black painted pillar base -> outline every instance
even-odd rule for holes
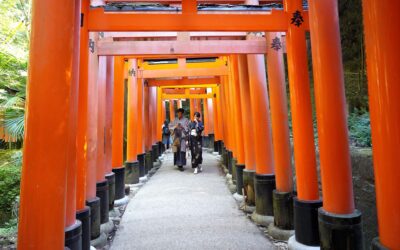
[[[276,187],[275,182],[275,175],[265,175],[255,174],[254,178],[255,196],[256,212],[258,215],[269,216],[273,216],[273,191]]]
[[[232,170],[232,181],[234,185],[236,185],[237,175],[236,171],[236,167],[237,159],[232,157],[231,160],[231,166],[230,166]]]
[[[158,146],[157,144],[153,144],[152,147],[152,161],[155,162],[156,162],[159,156]]]
[[[379,237],[377,237],[372,240],[371,250],[388,250],[390,249],[384,246],[380,243]]]
[[[215,137],[213,133],[211,133],[208,135],[209,141],[207,145],[207,148],[213,149],[214,145],[215,141],[214,143],[215,138],[214,140]]]
[[[318,200],[319,201],[306,201],[298,200],[297,197],[293,197],[294,204],[293,202],[294,212],[294,221],[295,237],[296,241],[304,245],[311,246],[319,246],[320,244],[318,226],[318,210],[322,205],[322,201]]]
[[[142,154],[138,154],[137,159],[138,159],[139,173],[139,177],[144,177],[146,173],[145,168],[145,155],[144,153]]]
[[[223,153],[223,149],[225,148],[224,143],[221,139],[221,141],[219,141],[218,147],[219,145],[218,151],[219,149],[219,154],[222,155]]]
[[[91,230],[90,236],[91,240],[98,238],[100,235],[100,224],[101,226],[100,219],[100,198],[96,197],[94,199],[86,201],[86,205],[90,208],[90,232]]]
[[[222,156],[223,164],[228,170],[228,162],[227,164],[228,160],[228,155],[226,147],[224,147],[222,151]]]
[[[363,243],[362,226],[361,211],[356,210],[351,214],[342,215],[334,214],[326,212],[323,208],[319,208],[318,211],[319,228],[320,240],[320,245],[322,250],[326,249],[363,250],[364,248]]]
[[[158,143],[157,141],[158,149],[158,157],[157,158],[162,155],[164,151],[164,147],[162,142],[160,140]]]
[[[233,155],[232,151],[228,150],[227,151],[227,163],[226,161],[227,165],[225,166],[227,166],[229,174],[233,175],[232,174],[232,167]]]
[[[65,229],[65,246],[72,250],[81,250],[82,248],[82,225],[81,221],[77,220],[76,220],[74,224],[66,228]]]
[[[86,206],[85,208],[81,210],[76,212],[76,219],[82,222],[82,250],[90,250],[90,242],[91,238],[90,233],[91,235],[90,220],[90,207]]]
[[[121,199],[125,197],[125,191],[124,193],[125,185],[125,168],[124,166],[120,168],[115,168],[112,170],[115,175],[115,200],[117,200]]]
[[[137,161],[133,161],[135,162],[126,162],[125,165],[125,180],[126,184],[135,184],[139,183],[139,162]]]
[[[100,224],[103,224],[109,221],[109,192],[108,181],[106,180],[99,182],[96,183],[96,196],[100,198]]]
[[[109,199],[109,210],[113,210],[114,206],[115,196],[115,175],[112,171],[111,173],[106,174],[105,177],[108,183]]]
[[[215,141],[214,144],[214,152],[218,152],[219,154],[219,145],[220,141]]]
[[[152,150],[151,150],[146,153],[145,162],[145,174],[149,174],[148,173],[153,167],[153,155]]]
[[[236,164],[235,169],[236,167],[236,180],[237,194],[242,195],[243,195],[243,186],[244,188],[243,181],[243,171],[245,167],[245,165],[243,164]]]
[[[275,189],[273,192],[273,204],[274,220],[274,224],[277,228],[285,230],[292,230],[294,229],[294,225],[293,200],[293,194],[290,192],[279,192]]]
[[[245,198],[245,202],[247,206],[255,206],[255,192],[254,181],[255,171],[253,170],[244,169],[243,172],[243,183],[245,194],[244,192]]]
[[[207,136],[203,136],[202,139],[202,147],[208,148],[209,143],[209,139],[208,134]]]

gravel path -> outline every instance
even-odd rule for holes
[[[274,245],[265,237],[261,230],[248,219],[238,208],[236,203],[225,184],[225,180],[219,169],[215,156],[204,152],[203,173],[195,175],[188,165],[183,173],[179,171],[172,165],[172,154],[167,152],[161,167],[153,177],[146,183],[129,203],[123,216],[115,238],[111,246],[111,250],[138,249],[183,249],[187,250],[202,249],[274,249]]]

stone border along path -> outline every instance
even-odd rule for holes
[[[219,166],[219,156],[215,156],[204,151],[203,173],[194,176],[189,160],[184,172],[177,171],[172,162],[173,157],[172,153],[164,154],[163,163],[159,170],[149,179],[147,183],[138,190],[136,189],[134,196],[125,208],[115,236],[110,242],[112,250],[143,249],[219,249],[288,249],[285,243],[273,241],[265,233],[265,228],[256,226],[239,208],[226,185],[225,175]]]

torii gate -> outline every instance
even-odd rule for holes
[[[362,249],[361,226],[361,214],[354,208],[350,162],[347,136],[345,102],[337,10],[337,2],[329,0],[308,0],[310,12],[302,10],[302,0],[284,1],[284,10],[273,10],[267,14],[246,13],[242,14],[212,13],[197,13],[196,0],[183,0],[181,13],[172,14],[124,13],[105,13],[102,8],[89,9],[89,0],[62,1],[34,0],[33,4],[32,32],[23,169],[22,178],[18,245],[19,249],[64,249],[64,229],[69,233],[79,233],[81,226],[74,213],[85,208],[85,201],[90,197],[96,197],[96,184],[85,178],[98,174],[98,184],[103,182],[107,170],[97,172],[92,160],[97,150],[97,141],[92,141],[97,131],[97,118],[91,118],[92,107],[97,106],[95,93],[103,94],[95,85],[88,83],[88,75],[96,73],[88,69],[89,31],[268,31],[287,32],[287,46],[297,181],[297,197],[295,201],[295,218],[296,240],[307,245],[315,245],[317,214],[319,218],[320,242],[323,249],[340,248],[344,241],[356,249]],[[395,199],[398,189],[399,168],[400,114],[398,103],[400,97],[399,72],[395,67],[400,64],[399,49],[400,35],[392,32],[392,24],[397,16],[400,2],[363,0],[368,68],[374,157],[380,239],[373,243],[375,247],[396,249],[400,247],[397,234],[400,230],[400,203]],[[311,33],[320,154],[323,200],[323,206],[316,214],[316,209],[322,205],[318,193],[305,39],[305,29],[309,25]],[[258,81],[260,57],[250,55],[247,59],[249,66],[250,87],[243,86],[251,95],[252,115],[260,115],[260,124],[269,124],[265,111],[268,103],[265,86]],[[267,129],[262,130],[256,124],[255,171],[258,182],[265,176],[273,178],[272,165],[266,166],[272,158]],[[234,89],[223,83],[216,91],[222,97],[217,106],[227,108],[232,101],[232,94],[238,96]],[[223,136],[224,143],[237,153],[231,136]],[[311,217],[310,223],[299,223],[303,212]],[[240,56],[238,61],[231,63],[241,69],[246,61]],[[306,226],[315,235],[302,235]],[[268,149],[263,157],[258,157],[265,144]],[[285,190],[280,184],[277,171],[277,191]],[[108,63],[102,58],[99,63],[103,65]],[[385,39],[389,31],[392,37]],[[335,241],[331,240],[334,235],[338,235]],[[264,201],[259,196],[256,202]],[[332,226],[341,224],[341,229]],[[239,71],[238,78],[245,71]],[[247,174],[255,169],[247,169]],[[223,133],[230,133],[224,128]]]

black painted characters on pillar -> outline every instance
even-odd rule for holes
[[[135,69],[131,69],[128,71],[128,75],[131,76],[136,76],[136,72]]]
[[[297,10],[297,11],[293,13],[293,17],[291,19],[291,24],[293,24],[298,27],[300,27],[304,21],[303,17],[300,11]]]
[[[282,46],[280,38],[276,37],[272,40],[271,47],[271,48],[277,51],[279,51],[282,47]]]

